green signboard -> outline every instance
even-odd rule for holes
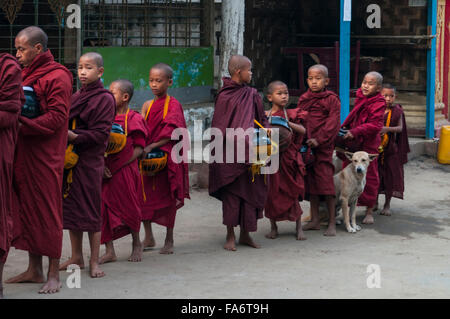
[[[213,47],[194,47],[186,48],[164,47],[85,47],[82,53],[91,52],[98,52],[103,56],[105,69],[103,77],[104,83],[106,87],[115,80],[120,78],[130,80],[137,90],[142,89],[148,89],[148,79],[150,67],[155,64],[162,62],[171,66],[174,71],[174,79],[173,88],[204,86],[212,86],[214,75],[214,64]]]

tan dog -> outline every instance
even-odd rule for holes
[[[377,154],[369,154],[363,151],[359,151],[354,153],[345,152],[345,156],[351,161],[351,163],[334,176],[334,182],[336,194],[336,214],[341,208],[343,214],[345,227],[348,232],[354,233],[362,228],[356,224],[356,215],[355,210],[358,198],[364,190],[366,183],[366,175],[369,164],[379,155]],[[351,225],[350,222],[350,216],[351,218]]]

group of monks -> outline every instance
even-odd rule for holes
[[[379,155],[379,159],[371,162],[366,177],[366,186],[358,201],[358,205],[367,207],[363,223],[370,224],[374,223],[373,211],[377,209],[378,194],[385,194],[386,200],[381,215],[390,215],[390,203],[392,196],[403,199],[403,165],[407,160],[409,149],[404,117],[401,105],[394,105],[396,93],[394,87],[383,83],[383,76],[377,72],[369,72],[365,76],[360,89],[356,93],[355,106],[341,126],[340,119],[340,101],[338,95],[326,88],[329,83],[328,70],[325,65],[317,64],[309,67],[307,81],[309,88],[299,99],[297,107],[288,109],[289,94],[287,85],[280,81],[272,81],[267,88],[267,98],[272,108],[265,113],[262,100],[256,90],[248,86],[252,78],[252,63],[247,57],[236,55],[230,58],[228,68],[231,77],[223,77],[223,85],[216,98],[212,127],[220,129],[225,136],[227,128],[256,129],[259,122],[270,132],[273,118],[282,116],[288,124],[291,134],[287,148],[279,153],[280,168],[277,172],[268,176],[254,174],[248,163],[210,163],[209,194],[222,201],[223,223],[227,229],[225,249],[236,251],[234,227],[240,226],[239,243],[256,248],[260,247],[248,234],[257,230],[257,220],[265,216],[271,221],[271,231],[265,237],[273,239],[278,236],[277,221],[296,221],[296,240],[306,240],[303,230],[320,230],[319,202],[326,202],[328,213],[328,226],[324,236],[336,236],[334,172],[333,155],[337,135],[343,130],[343,140],[350,145],[357,145],[357,150]],[[298,203],[304,199],[310,201],[311,221],[302,227],[301,221],[302,209]],[[235,141],[226,139],[222,153],[226,154],[227,144]],[[344,167],[349,164],[348,159],[340,154],[344,162]]]
[[[173,82],[173,70],[167,64],[159,63],[150,68],[149,84],[155,99],[144,103],[140,114],[128,108],[135,89],[129,80],[117,79],[105,90],[101,80],[104,70],[101,54],[90,52],[80,57],[76,71],[82,88],[72,95],[73,76],[65,67],[56,62],[47,46],[48,38],[43,30],[33,26],[19,32],[15,39],[16,59],[8,54],[0,54],[0,227],[0,296],[3,296],[2,277],[3,268],[10,246],[29,252],[29,265],[25,272],[6,281],[10,283],[30,282],[44,283],[39,293],[56,293],[60,288],[59,272],[74,264],[85,268],[82,246],[84,232],[88,232],[90,247],[89,273],[92,278],[104,277],[105,273],[99,268],[102,263],[117,261],[113,240],[132,234],[132,251],[128,261],[141,261],[143,249],[156,246],[151,223],[165,226],[167,230],[165,242],[159,253],[173,254],[173,235],[176,213],[189,196],[188,161],[173,161],[172,150],[177,142],[190,143],[187,138],[171,139],[174,129],[187,128],[181,104],[166,93]],[[268,85],[267,98],[272,104],[272,110],[265,112],[261,98],[255,89],[248,85],[252,80],[251,61],[246,57],[234,54],[228,62],[230,77],[223,78],[223,85],[216,98],[212,127],[217,128],[226,136],[226,128],[247,129],[262,126],[271,134],[271,120],[275,117],[285,118],[293,137],[280,155],[280,166],[277,172],[268,176],[252,172],[250,158],[243,162],[216,161],[210,164],[209,194],[222,202],[223,222],[227,230],[225,250],[236,251],[235,227],[240,226],[239,244],[259,248],[249,234],[257,230],[257,221],[265,215],[271,222],[271,232],[265,236],[272,239],[278,236],[277,222],[287,220],[296,222],[296,240],[306,240],[303,230],[320,229],[319,203],[326,200],[330,221],[324,235],[335,236],[335,204],[333,180],[334,168],[332,160],[335,138],[340,128],[340,103],[337,94],[326,89],[329,81],[327,67],[315,64],[308,71],[308,90],[299,100],[297,108],[286,109],[289,99],[288,87],[282,81],[273,81]],[[373,161],[367,174],[367,185],[358,204],[368,207],[364,223],[373,223],[372,213],[379,193],[387,194],[383,214],[389,215],[389,203],[392,196],[403,198],[403,183],[397,180],[400,173],[403,182],[403,166],[394,166],[406,161],[404,117],[400,107],[394,106],[395,88],[386,86],[382,88],[382,75],[372,72],[366,75],[357,95],[355,107],[343,124],[347,132],[344,139],[360,141],[364,151],[376,154],[381,143],[385,147],[379,162]],[[160,150],[169,155],[164,169],[150,176],[141,175],[138,162],[154,150]],[[105,156],[113,122],[125,129],[126,143],[120,152]],[[20,113],[25,101],[24,86],[33,88],[40,107],[40,116],[30,118]],[[69,230],[72,253],[70,259],[60,265],[63,229]],[[312,221],[302,228],[301,218],[302,212],[299,202],[305,198],[311,202]],[[43,272],[42,256],[50,257],[47,277]],[[76,155],[78,161],[67,167],[68,150]],[[141,221],[144,225],[145,237],[142,243],[139,237]],[[225,139],[223,154],[226,159],[227,143],[234,142]],[[105,244],[106,252],[100,257],[100,244]]]
[[[79,58],[77,72],[82,88],[72,95],[73,76],[65,67],[55,61],[47,46],[48,38],[43,29],[33,26],[19,32],[15,40],[16,58],[8,54],[0,54],[0,144],[2,149],[0,160],[0,295],[3,296],[2,278],[3,268],[10,246],[29,252],[29,265],[25,272],[8,280],[7,283],[35,282],[44,284],[38,293],[54,293],[60,290],[59,272],[74,264],[83,269],[85,266],[82,247],[84,231],[88,233],[90,248],[89,272],[92,278],[104,277],[105,273],[100,269],[100,264],[116,261],[113,240],[132,234],[132,252],[129,261],[141,261],[143,248],[155,247],[151,223],[157,223],[167,228],[165,243],[160,253],[173,254],[173,233],[176,211],[184,205],[184,199],[189,197],[189,186],[187,161],[181,163],[168,156],[164,169],[157,174],[142,176],[139,170],[138,161],[157,149],[169,154],[177,141],[171,140],[172,132],[178,128],[186,128],[182,106],[175,98],[167,95],[168,88],[172,85],[173,70],[167,64],[159,63],[150,68],[149,84],[155,98],[143,104],[142,115],[128,108],[135,89],[129,80],[119,79],[110,84],[109,90],[104,88],[101,80],[104,70],[102,55],[94,52],[87,53]],[[113,123],[123,128],[126,141],[119,152],[109,155],[105,152],[108,145]],[[31,88],[39,107],[39,114],[35,117],[25,116],[22,109],[25,103],[25,87]],[[64,228],[69,230],[72,254],[68,261],[60,264]],[[49,256],[49,272],[44,277],[42,256]],[[142,221],[147,235],[142,243],[138,237]],[[101,243],[106,245],[106,253],[99,256]]]

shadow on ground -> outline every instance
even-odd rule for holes
[[[382,234],[403,237],[411,239],[413,233],[420,234],[429,235],[448,240],[450,240],[450,238],[440,236],[439,232],[445,231],[445,227],[441,227],[443,220],[431,217],[413,216],[406,213],[393,213],[392,217],[378,215],[374,216],[376,220],[374,225],[362,225],[363,228],[372,229]],[[363,217],[361,217],[362,222]]]

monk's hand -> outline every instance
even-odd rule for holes
[[[353,139],[354,137],[350,131],[349,131],[344,135],[344,139]]]
[[[380,135],[385,135],[383,134],[387,133],[388,130],[387,127],[383,127],[380,133]]]
[[[107,168],[105,165],[104,170],[103,178],[108,179],[112,177],[112,174],[108,167]]]
[[[272,130],[269,128],[267,128],[266,131],[268,137],[270,138],[271,136]]]
[[[143,151],[141,157],[141,159],[145,159],[146,158],[148,153],[149,153],[153,150],[154,146],[155,145],[151,144],[147,146],[143,149]]]
[[[307,145],[312,148],[315,148],[319,146],[319,144],[316,139],[312,138],[310,140],[309,138],[306,142]]]
[[[69,130],[68,133],[68,141],[71,142],[72,142],[77,138],[78,134],[74,133],[73,131]]]

